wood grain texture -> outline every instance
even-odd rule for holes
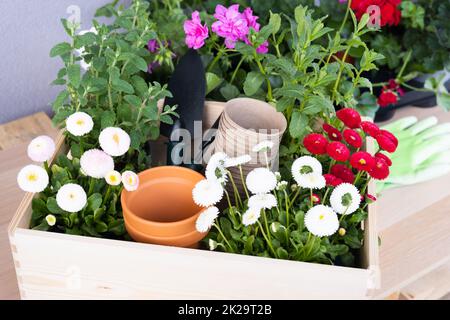
[[[419,279],[423,276],[445,264],[450,261],[450,221],[449,217],[450,197],[445,200],[435,204],[397,223],[381,232],[380,262],[381,274],[381,288],[377,293],[377,297],[382,298],[401,289]]]
[[[0,182],[0,193],[2,196],[0,199],[0,300],[5,299],[15,299],[19,298],[17,283],[8,237],[7,230],[8,225],[14,213],[25,194],[17,187],[16,177],[18,172],[22,166],[31,163],[26,154],[26,149],[28,144],[31,139],[38,135],[46,134],[52,137],[56,137],[58,130],[54,129],[48,116],[44,113],[37,113],[37,114],[6,124],[0,126]]]
[[[450,290],[450,263],[447,263],[414,282],[403,289],[401,294],[410,300],[431,300],[440,299],[446,295]]]

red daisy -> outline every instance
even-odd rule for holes
[[[397,146],[395,142],[387,136],[384,134],[381,133],[376,136],[376,140],[381,149],[390,153],[392,153],[396,151]]]
[[[351,146],[356,148],[360,148],[361,147],[363,142],[361,137],[359,133],[356,131],[352,129],[345,129],[343,133],[344,138],[347,143]]]
[[[361,171],[370,171],[374,165],[375,163],[375,159],[368,152],[361,151],[354,153],[350,158],[350,162],[351,166]]]
[[[303,143],[306,149],[311,153],[315,155],[324,154],[328,151],[327,150],[328,141],[322,134],[312,133],[310,134],[309,134],[303,139]]]
[[[362,121],[360,125],[361,129],[367,134],[370,136],[375,137],[378,135],[380,130],[378,126],[372,122],[368,121]]]
[[[361,122],[361,117],[359,113],[355,110],[351,108],[345,108],[336,112],[336,116],[348,127],[353,129],[359,127]]]
[[[336,164],[331,168],[330,173],[333,175],[337,178],[342,180],[344,182],[349,183],[353,183],[355,178],[355,177],[351,169],[342,164]]]
[[[398,140],[395,135],[390,132],[386,130],[380,129],[379,134],[382,134],[388,138],[392,141],[393,141],[396,147],[398,146]]]
[[[321,202],[320,196],[319,198],[319,195],[313,193],[312,196],[312,201],[315,205],[316,204]]]
[[[375,153],[375,158],[379,158],[384,160],[388,166],[391,166],[392,164],[392,162],[390,158],[386,155],[380,152],[379,151],[376,155]]]
[[[336,128],[326,123],[324,123],[322,127],[323,127],[323,129],[327,134],[330,140],[335,141],[341,141],[342,139],[342,135],[340,131]]]
[[[375,158],[375,163],[369,173],[371,177],[378,180],[382,180],[386,179],[389,175],[389,167],[387,163],[383,159],[379,158]]]
[[[377,199],[374,195],[368,194],[366,196],[366,202],[370,203],[369,204],[374,202],[378,200]]]
[[[339,161],[343,162],[347,161],[350,155],[350,152],[348,148],[343,143],[334,141],[334,142],[329,143],[327,147],[327,152],[330,157],[337,161]]]
[[[326,185],[335,187],[344,182],[341,178],[339,178],[332,174],[325,174],[323,175],[326,181]]]

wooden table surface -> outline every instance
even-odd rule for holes
[[[0,199],[0,300],[11,299],[18,299],[19,295],[13,263],[9,245],[7,230],[8,225],[24,194],[17,186],[16,177],[18,172],[22,166],[32,163],[28,157],[26,151],[28,143],[36,136],[45,134],[55,138],[58,131],[52,127],[49,117],[44,113],[38,113],[31,116],[9,123],[0,126],[0,194],[2,195]]]
[[[437,297],[445,293],[449,284],[449,265],[445,263],[450,249],[450,189],[450,174],[448,176],[414,186],[391,190],[379,199],[379,228],[382,239],[382,243],[380,255],[382,284],[381,298],[400,290],[407,285],[422,277],[422,281],[409,286],[411,292],[418,292],[416,296],[425,295],[430,298],[432,294],[427,291],[432,282],[433,294]],[[2,196],[0,200],[0,299],[18,299],[19,296],[7,233],[7,227],[24,194],[17,186],[16,179],[17,172],[22,166],[31,163],[26,154],[26,148],[30,140],[38,135],[46,134],[54,138],[58,131],[52,127],[50,120],[43,112],[37,114],[0,126],[0,178],[2,182],[0,189]],[[438,107],[429,109],[405,108],[397,112],[396,118],[411,114],[423,118],[430,115],[437,115],[441,121],[450,121],[450,113],[445,113]],[[439,203],[429,197],[432,193],[423,190],[436,190],[436,186],[440,186],[433,196],[439,196]],[[433,268],[438,269],[435,273],[424,277]]]

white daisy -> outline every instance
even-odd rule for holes
[[[56,217],[54,215],[50,214],[45,217],[45,219],[46,221],[49,226],[54,226],[56,223]]]
[[[218,181],[205,179],[198,182],[195,186],[192,191],[193,199],[196,204],[202,207],[209,207],[217,203],[221,200],[223,196],[224,190],[222,186]]]
[[[109,127],[102,130],[99,137],[100,146],[106,153],[114,157],[121,156],[125,154],[129,150],[131,141],[130,137],[127,132],[120,128],[116,127]]]
[[[228,178],[227,173],[225,166],[225,163],[228,157],[225,153],[221,152],[216,152],[218,153],[213,154],[210,159],[208,163],[205,171],[205,175],[208,180],[219,182],[223,185],[226,183]]]
[[[116,186],[120,185],[121,181],[122,180],[121,175],[118,171],[112,170],[105,175],[105,179],[108,184],[112,186]]]
[[[252,151],[257,153],[258,152],[262,152],[262,151],[266,152],[271,149],[273,148],[274,144],[272,141],[266,140],[265,140],[253,146]]]
[[[248,201],[248,206],[251,207],[257,208],[270,209],[277,206],[277,201],[274,195],[269,193],[265,194],[257,194],[250,197]]]
[[[360,194],[357,188],[353,184],[347,183],[342,183],[335,188],[332,193],[330,197],[330,203],[333,208],[337,213],[342,214],[348,215],[354,212],[359,208],[361,200]]]
[[[30,159],[36,162],[44,162],[49,160],[53,155],[55,151],[55,144],[52,138],[48,136],[43,135],[37,137],[32,140],[28,146],[27,152]]]
[[[234,167],[245,164],[251,161],[251,156],[249,155],[244,155],[236,157],[233,158],[229,157],[225,159],[224,164],[225,167]]]
[[[304,174],[297,177],[296,181],[298,185],[304,188],[315,189],[321,189],[325,187],[326,185],[326,179],[320,174],[311,173],[307,174]]]
[[[48,174],[45,169],[39,166],[35,165],[27,165],[19,171],[17,178],[18,186],[24,191],[29,192],[36,193],[44,191],[47,186],[49,182],[49,178]]]
[[[217,207],[213,206],[206,209],[201,213],[197,219],[196,224],[196,228],[198,232],[203,233],[208,231],[214,223],[215,219],[219,216],[219,211]]]
[[[277,182],[276,178],[273,172],[266,168],[256,168],[249,172],[246,178],[246,183],[248,190],[255,194],[264,193],[268,193],[275,189]]]
[[[209,239],[208,243],[209,245],[209,249],[212,251],[216,249],[218,245],[218,243],[212,239]]]
[[[131,192],[137,190],[139,186],[139,178],[137,174],[132,171],[125,171],[124,173],[123,171],[121,178],[124,187],[127,191]]]
[[[304,219],[306,228],[314,235],[320,237],[333,235],[337,231],[339,227],[339,221],[337,215],[332,208],[327,206],[321,205],[317,205],[307,211]]]
[[[70,184],[63,185],[58,191],[56,196],[56,200],[59,207],[63,210],[68,212],[72,212],[72,213],[81,211],[85,206],[87,202],[87,196],[85,192],[81,186],[77,184],[69,183]]]
[[[243,214],[242,219],[242,223],[246,226],[252,225],[257,222],[261,214],[261,209],[259,208],[251,207]]]
[[[94,124],[92,119],[90,115],[84,112],[76,112],[68,117],[66,120],[66,128],[68,132],[75,136],[82,136],[90,132],[93,128]]]
[[[281,191],[286,190],[288,183],[287,181],[281,181],[277,183],[276,189],[277,191]]]
[[[292,175],[296,182],[300,185],[299,181],[301,176],[307,174],[313,173],[317,175],[322,175],[322,166],[320,162],[315,158],[310,156],[302,156],[294,161],[291,168]]]
[[[88,176],[100,179],[105,177],[110,171],[114,170],[114,162],[112,157],[104,152],[98,149],[92,149],[87,151],[81,156],[80,161],[82,172]]]
[[[281,174],[281,173],[277,171],[275,172],[274,173],[276,178],[278,182],[281,181],[281,177],[282,179]]]

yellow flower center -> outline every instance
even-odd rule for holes
[[[27,177],[27,179],[28,181],[33,182],[37,181],[37,177],[38,178],[36,174],[34,173],[30,173]]]
[[[114,183],[115,181],[116,183],[117,179],[115,175],[111,175],[110,177],[110,181]]]
[[[322,214],[319,216],[319,220],[323,220],[325,216]]]
[[[360,159],[359,162],[361,165],[365,165],[366,163],[367,162],[363,159]]]
[[[128,183],[131,184],[135,183],[134,182],[133,178],[131,177],[128,178]]]
[[[69,196],[69,198],[73,200],[75,197],[76,196],[72,193],[70,193]]]
[[[78,119],[76,122],[76,124],[80,126],[84,125],[84,120],[82,119]]]
[[[119,134],[115,133],[112,138],[113,138],[114,142],[117,144],[119,144],[120,140],[118,135]]]

